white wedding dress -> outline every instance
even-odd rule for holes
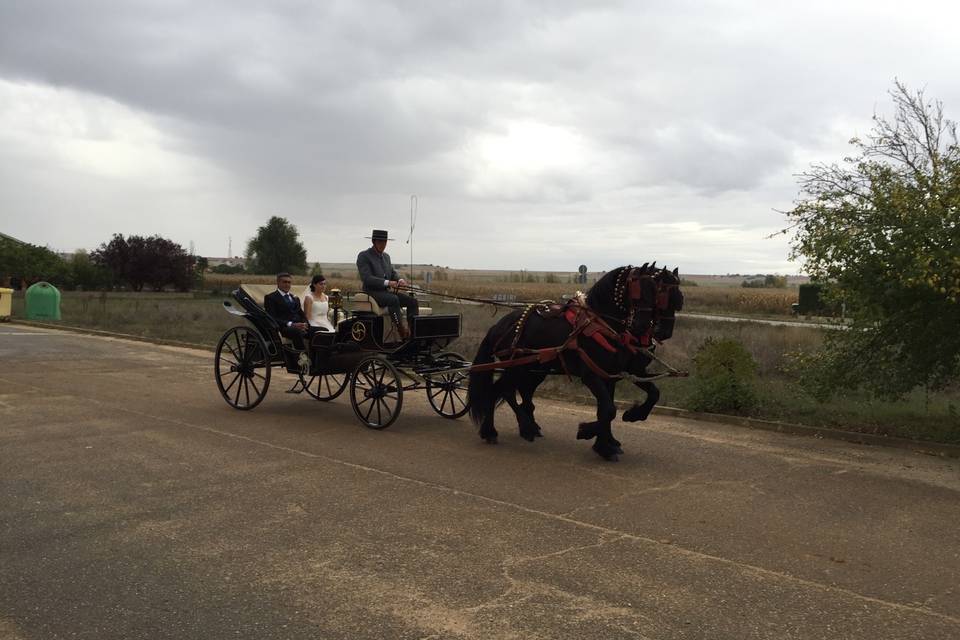
[[[305,308],[308,297],[312,301],[311,312],[308,318],[308,322],[311,327],[315,327],[325,331],[335,331],[328,317],[329,305],[328,300],[319,300],[314,297],[312,293],[308,290],[304,294],[303,299]]]

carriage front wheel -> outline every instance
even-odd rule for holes
[[[379,356],[372,356],[364,359],[359,363],[350,377],[350,394],[351,404],[356,415],[365,426],[374,429],[383,429],[391,425],[399,415],[403,399],[403,387],[399,372],[391,363]]]
[[[222,396],[229,405],[238,410],[250,410],[259,404],[265,396],[270,382],[270,360],[265,343],[258,333],[248,326],[239,326],[228,330],[221,338],[217,346],[215,358],[215,378]]]
[[[426,387],[428,401],[437,414],[446,418],[453,419],[460,418],[468,412],[470,407],[467,398],[467,388],[468,374],[466,370],[457,369],[450,371],[432,374],[427,378]],[[436,360],[450,359],[452,366],[466,361],[461,355],[451,352],[446,352],[438,355]]]
[[[336,374],[326,374],[307,376],[300,374],[300,380],[306,392],[312,397],[320,401],[329,401],[334,399],[340,395],[346,388],[349,381],[349,373],[338,373]]]

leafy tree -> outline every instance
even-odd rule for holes
[[[898,397],[919,385],[929,390],[942,387],[960,375],[960,158],[955,123],[944,118],[942,103],[927,101],[922,91],[911,92],[898,81],[890,92],[895,108],[892,120],[875,114],[873,128],[865,140],[850,140],[857,153],[840,164],[815,165],[800,177],[801,198],[788,214],[794,232],[792,258],[802,258],[810,275],[828,284],[827,298],[846,301],[852,320],[851,330],[830,332],[825,349],[812,359],[814,390],[824,397],[842,388],[866,387],[878,395]]]
[[[109,243],[104,243],[90,255],[96,265],[106,268],[111,273],[113,285],[126,284],[136,291],[141,291],[148,285],[157,290],[161,290],[170,284],[180,290],[189,290],[195,279],[195,258],[189,254],[178,244],[158,236],[145,237],[133,236],[126,238],[121,234],[115,234]]]
[[[95,290],[108,285],[111,278],[110,273],[104,268],[95,263],[88,252],[81,250],[77,250],[73,255],[69,263],[69,267],[72,279],[72,287],[88,290]]]
[[[248,271],[252,273],[269,273],[288,272],[302,274],[307,272],[306,250],[300,241],[297,228],[283,218],[275,216],[270,218],[266,225],[258,228],[257,236],[248,242],[246,252]]]
[[[55,253],[47,248],[0,237],[0,278],[25,278],[30,281],[46,280],[56,285],[63,285],[68,273],[66,262]]]

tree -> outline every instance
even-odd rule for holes
[[[0,281],[7,279],[24,279],[28,282],[34,282],[44,280],[58,286],[64,286],[68,284],[69,278],[69,267],[63,259],[48,248],[17,241],[11,238],[0,237]]]
[[[830,332],[825,349],[812,360],[810,380],[823,397],[840,388],[866,387],[878,395],[899,396],[916,387],[937,389],[960,377],[960,220],[960,156],[955,123],[944,118],[942,103],[927,101],[922,91],[912,93],[899,80],[890,92],[895,108],[892,120],[875,114],[873,128],[865,140],[850,140],[857,153],[840,164],[815,165],[800,177],[801,198],[788,214],[794,232],[792,258],[802,258],[809,275],[827,284],[826,297],[845,302],[852,321],[851,330]]]
[[[266,225],[258,228],[257,236],[248,242],[246,254],[249,273],[273,273],[286,272],[302,274],[307,272],[306,250],[300,241],[297,228],[282,217],[275,216],[270,218]]]
[[[86,290],[94,290],[107,285],[110,281],[110,275],[105,268],[94,263],[89,253],[79,249],[72,257],[69,263],[70,270],[72,275],[72,283],[74,287]]]
[[[104,243],[90,255],[96,265],[103,267],[111,272],[113,285],[126,284],[136,291],[141,291],[147,285],[158,291],[169,285],[183,291],[189,290],[195,279],[195,258],[189,254],[178,244],[158,236],[147,237],[133,236],[126,238],[121,234],[115,234],[109,243]]]

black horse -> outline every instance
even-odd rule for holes
[[[597,400],[597,421],[581,424],[577,438],[595,439],[592,449],[604,459],[615,460],[622,449],[612,434],[610,424],[617,413],[612,398],[617,375],[624,371],[641,370],[637,360],[642,353],[633,348],[636,337],[648,334],[654,322],[658,299],[658,283],[654,269],[644,267],[620,267],[608,273],[593,286],[586,297],[586,308],[603,322],[605,331],[595,331],[596,323],[577,334],[571,316],[579,310],[576,304],[559,309],[534,305],[507,315],[491,328],[481,344],[474,361],[475,370],[471,372],[468,392],[472,418],[480,428],[480,436],[489,443],[495,443],[498,435],[493,422],[495,406],[505,400],[515,411],[521,436],[530,441],[542,434],[533,417],[532,394],[549,373],[561,373],[579,377]],[[506,365],[499,379],[494,383],[492,367],[497,360],[504,360]],[[537,361],[511,367],[511,362],[522,362],[533,358]],[[521,394],[522,404],[516,402],[516,392]]]

